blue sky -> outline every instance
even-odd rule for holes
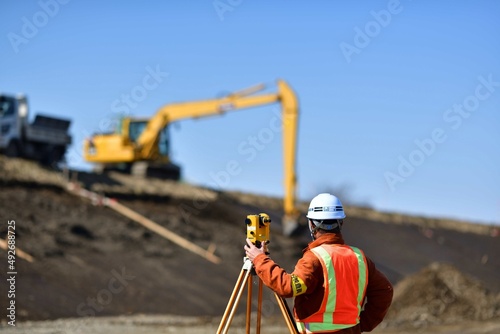
[[[152,116],[161,105],[174,102],[211,98],[262,82],[270,85],[269,91],[275,91],[273,84],[278,77],[287,80],[299,96],[301,109],[298,144],[298,196],[305,201],[324,189],[341,189],[354,202],[368,203],[375,209],[500,224],[500,130],[500,42],[500,3],[493,1],[272,1],[227,0],[215,1],[109,1],[53,0],[25,1],[3,0],[0,5],[0,92],[28,94],[32,112],[40,111],[71,118],[74,143],[68,153],[70,166],[88,169],[81,156],[83,138],[106,129],[122,110],[137,116]],[[173,160],[183,166],[185,180],[192,183],[279,196],[283,193],[282,150],[281,131],[273,131],[271,137],[264,137],[279,108],[275,105],[239,111],[219,117],[181,121],[171,127]],[[251,137],[261,138],[260,149],[252,160],[237,149]],[[221,178],[231,160],[239,163],[239,172],[227,179]],[[144,77],[156,73],[156,84],[144,89]],[[122,96],[145,91],[126,105]]]

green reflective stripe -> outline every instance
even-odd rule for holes
[[[327,331],[338,330],[348,328],[353,326],[352,324],[350,325],[338,325],[330,323],[331,324],[323,323],[308,323],[306,324],[302,322],[296,322],[298,330],[301,333],[306,332],[306,333],[322,331]]]
[[[324,314],[323,315],[323,322],[328,323],[333,323],[333,312],[335,311],[337,294],[336,296],[336,281],[334,268],[333,263],[331,256],[325,248],[319,246],[313,249],[313,250],[319,257],[323,259],[323,263],[326,267],[327,271],[326,275],[325,280],[328,279],[328,295],[326,296],[327,300]]]
[[[366,269],[367,271],[366,265],[363,254],[360,249],[359,249],[355,247],[350,247],[355,253],[357,257],[358,261],[358,269],[359,273],[358,284],[358,295],[357,299],[358,315],[358,317],[361,312],[361,309],[363,300],[365,287],[367,282],[366,281]]]
[[[338,330],[352,327],[355,325],[351,324],[347,325],[342,324],[322,323],[308,323],[304,326],[306,327],[308,331],[312,332],[327,331]]]
[[[298,331],[301,333],[303,333],[305,330],[305,326],[303,322],[299,322],[297,321],[296,323]]]

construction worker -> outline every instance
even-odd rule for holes
[[[393,290],[391,283],[375,266],[373,262],[359,249],[345,244],[341,232],[345,214],[340,199],[330,194],[322,193],[312,199],[307,213],[308,223],[313,240],[303,252],[303,257],[297,262],[294,272],[290,274],[276,264],[267,254],[267,246],[256,247],[248,238],[245,248],[246,255],[252,262],[258,276],[262,279],[263,283],[284,298],[295,297],[294,308],[294,315],[299,333],[347,333],[351,334],[371,331],[382,321],[387,312],[392,300]]]

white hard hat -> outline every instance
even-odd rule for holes
[[[344,219],[346,216],[344,212],[343,206],[340,200],[335,196],[328,193],[321,193],[312,199],[310,203],[307,215],[306,214],[307,218],[314,220],[331,220]]]

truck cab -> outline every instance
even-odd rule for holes
[[[0,95],[0,149],[8,156],[18,156],[18,148],[15,142],[18,140],[21,133],[21,124],[22,118],[25,118],[27,113],[26,100],[23,96],[16,97]]]

